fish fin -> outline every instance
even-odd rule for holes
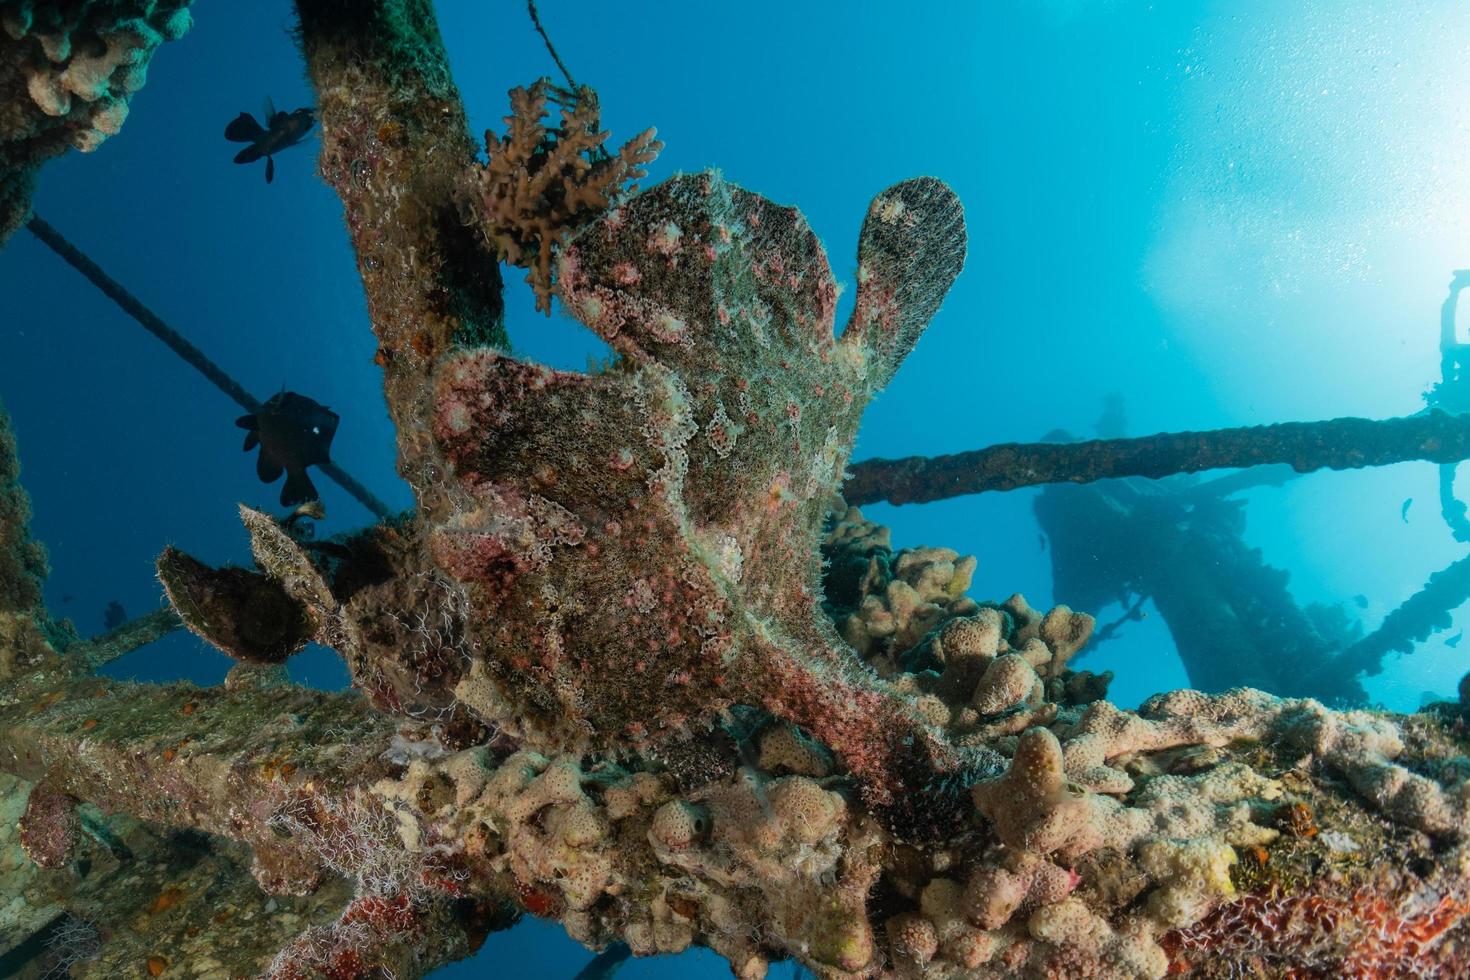
[[[283,506],[292,506],[312,500],[320,499],[317,491],[305,469],[289,472],[281,493],[280,502]]]
[[[258,145],[253,144],[241,150],[234,158],[234,162],[238,164],[244,164],[251,163],[261,158],[263,154]]]
[[[272,456],[263,450],[259,455],[257,461],[257,475],[262,482],[271,483],[278,479],[284,471],[284,467]]]
[[[274,104],[273,97],[267,96],[265,101],[264,108],[266,124],[268,127],[272,124],[276,116],[277,112],[276,108]]]
[[[248,112],[243,112],[227,125],[224,135],[227,140],[237,142],[253,142],[266,135],[266,129]]]
[[[240,416],[235,422],[236,426],[244,429],[255,430],[259,428],[257,416],[253,413]]]
[[[273,157],[267,155],[266,176],[266,182],[269,183],[273,182],[274,174],[274,166]]]
[[[247,435],[244,441],[243,451],[249,451],[256,447],[259,443],[259,436],[257,431],[251,430]]]

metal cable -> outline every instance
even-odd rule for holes
[[[258,412],[263,404],[189,341],[155,314],[37,214],[33,215],[25,226],[40,240],[80,273],[121,308],[239,405],[251,413]],[[321,472],[356,499],[379,519],[386,520],[392,516],[390,509],[360,482],[335,464],[329,462],[318,466]]]

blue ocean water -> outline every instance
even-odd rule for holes
[[[963,0],[899,5],[881,2],[599,5],[543,0],[541,17],[575,75],[598,89],[614,144],[652,124],[667,145],[647,181],[714,166],[736,183],[803,210],[850,287],[858,228],[873,194],[918,173],[943,177],[966,203],[969,263],[923,341],[866,417],[856,458],[954,452],[1066,430],[1089,435],[1110,393],[1124,396],[1132,434],[1328,418],[1411,415],[1438,374],[1438,314],[1452,269],[1470,264],[1469,8],[1450,0],[1391,6],[1362,1]],[[270,186],[258,166],[236,167],[220,131],[240,111],[311,104],[286,0],[198,5],[192,32],[159,52],[123,130],[92,155],[71,154],[44,169],[35,210],[262,398],[286,386],[328,404],[343,417],[332,455],[393,506],[406,508],[360,286],[335,195],[314,176],[314,143],[281,154]],[[275,504],[239,446],[238,409],[24,231],[0,255],[0,399],[13,417],[39,536],[51,551],[48,603],[92,634],[112,599],[136,615],[161,602],[152,562],[167,543],[214,563],[250,559],[234,503]],[[1374,470],[1317,473],[1247,493],[1246,541],[1286,571],[1298,602],[1345,602],[1368,629],[1463,552],[1438,516],[1435,466],[1413,462]],[[893,528],[895,545],[942,544],[979,557],[972,595],[999,600],[1019,590],[1038,608],[1058,601],[1027,490],[865,512]],[[440,21],[474,130],[500,126],[508,89],[555,72],[519,1],[440,0]],[[1188,682],[1161,616],[1149,615],[1076,664],[1117,674],[1110,696],[1123,706]],[[529,921],[438,976],[570,975],[589,957],[552,926]],[[1448,645],[1468,619],[1462,610],[1452,625],[1366,683],[1371,697],[1394,710],[1414,710],[1425,691],[1448,697],[1467,668],[1467,648]],[[510,333],[519,355],[577,369],[606,349],[571,319],[538,315],[517,270],[509,270]],[[226,660],[179,633],[110,667],[117,676],[218,682]],[[725,975],[723,963],[706,955],[628,964],[626,977]],[[367,523],[371,515],[327,481],[318,479],[329,513],[322,535]],[[290,665],[302,683],[340,687],[347,675],[328,651],[311,651]]]

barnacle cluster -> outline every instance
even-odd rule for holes
[[[553,263],[558,248],[627,193],[636,192],[636,185],[624,186],[647,175],[643,167],[657,156],[663,146],[651,128],[626,142],[614,156],[603,148],[609,134],[601,129],[597,95],[590,87],[562,90],[543,78],[528,86],[510,90],[512,113],[504,119],[507,127],[504,137],[486,132],[486,161],[475,173],[471,212],[501,260],[525,269],[539,309],[551,313]],[[551,127],[546,123],[549,101],[560,105],[560,124]]]

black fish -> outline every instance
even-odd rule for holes
[[[1401,509],[1401,520],[1405,523],[1407,523],[1407,517],[1410,507],[1413,502],[1413,498],[1408,498],[1403,503]]]
[[[1457,647],[1463,638],[1464,634],[1463,630],[1443,642],[1446,647],[1454,648]]]
[[[247,452],[259,445],[260,451],[257,461],[257,474],[264,483],[274,482],[284,472],[288,475],[280,497],[282,506],[291,506],[320,498],[306,471],[307,467],[330,462],[329,451],[339,420],[338,415],[308,397],[283,390],[265,403],[258,412],[237,418],[236,426],[249,430],[243,448]]]
[[[308,107],[298,109],[291,112],[277,111],[269,100],[265,113],[266,122],[263,127],[249,112],[243,112],[226,126],[225,137],[229,141],[251,143],[234,157],[234,162],[238,164],[251,163],[263,157],[267,158],[266,183],[272,182],[274,174],[273,154],[301,142],[314,125],[314,110]]]
[[[116,600],[111,600],[104,609],[103,618],[104,630],[110,631],[124,624],[127,620],[127,615],[123,606]]]

